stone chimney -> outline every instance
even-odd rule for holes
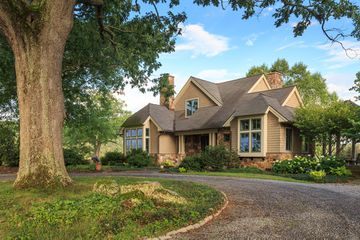
[[[169,97],[168,103],[167,104],[166,99],[164,95],[162,94],[164,93],[160,93],[160,105],[168,107],[170,110],[174,110],[174,101],[175,97],[173,96]],[[174,76],[173,76],[169,74],[168,79],[168,83],[170,86],[174,86]],[[165,90],[166,92],[166,89]]]
[[[272,89],[282,88],[283,86],[282,73],[274,71],[267,74],[266,77],[268,81],[268,82]]]

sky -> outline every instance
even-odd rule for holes
[[[326,80],[329,91],[335,91],[341,99],[354,99],[356,93],[349,91],[353,84],[356,72],[360,71],[360,43],[353,39],[348,39],[344,41],[345,46],[350,47],[359,53],[357,56],[349,58],[339,44],[331,44],[322,32],[319,24],[313,23],[302,36],[294,38],[292,31],[296,19],[278,28],[275,27],[273,18],[274,8],[267,8],[258,16],[245,20],[241,19],[241,12],[235,12],[228,9],[224,10],[213,7],[198,7],[189,2],[176,8],[187,13],[187,21],[182,25],[183,33],[177,39],[175,52],[160,55],[159,60],[163,65],[152,77],[158,77],[162,73],[169,73],[175,77],[175,89],[178,93],[191,75],[210,81],[219,82],[244,77],[251,66],[264,64],[271,65],[277,58],[284,58],[288,61],[290,66],[298,62],[302,62],[306,64],[311,72],[320,72]],[[159,104],[159,96],[154,97],[151,92],[143,94],[139,90],[126,87],[124,93],[120,98],[125,101],[127,110],[136,112],[149,103]],[[337,21],[335,26],[347,29],[351,28],[350,22],[346,20]]]

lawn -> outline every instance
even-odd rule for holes
[[[13,189],[10,182],[0,182],[0,239],[137,239],[158,236],[170,231],[195,223],[214,212],[223,204],[223,197],[221,193],[207,186],[193,183],[155,179],[139,179],[118,177],[116,178],[75,178],[75,182],[71,187],[50,192],[37,190],[26,191]],[[110,196],[92,192],[93,186],[95,182],[108,183],[113,183],[128,190],[114,196]],[[155,181],[161,184],[161,188],[150,194],[140,191],[133,191],[133,187],[145,181]]]

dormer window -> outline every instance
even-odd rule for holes
[[[194,114],[198,109],[199,103],[198,104],[199,100],[197,97],[196,99],[192,99],[186,100],[185,104],[186,110],[185,108],[185,113],[186,117],[188,117]]]

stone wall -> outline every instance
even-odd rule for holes
[[[268,153],[265,158],[241,158],[241,166],[254,167],[255,167],[266,170],[267,169],[271,169],[273,164],[276,160],[285,160],[294,158],[292,153]]]
[[[160,165],[164,162],[166,161],[170,161],[174,162],[174,163],[177,167],[185,157],[185,154],[169,153],[166,153],[162,154],[156,154],[152,155],[154,156],[156,160],[156,164]]]
[[[223,145],[227,148],[230,149],[231,147],[231,133],[230,129],[221,129],[217,134],[217,143],[215,144],[219,145]],[[230,140],[228,141],[224,141],[224,134],[229,134],[230,136]]]

